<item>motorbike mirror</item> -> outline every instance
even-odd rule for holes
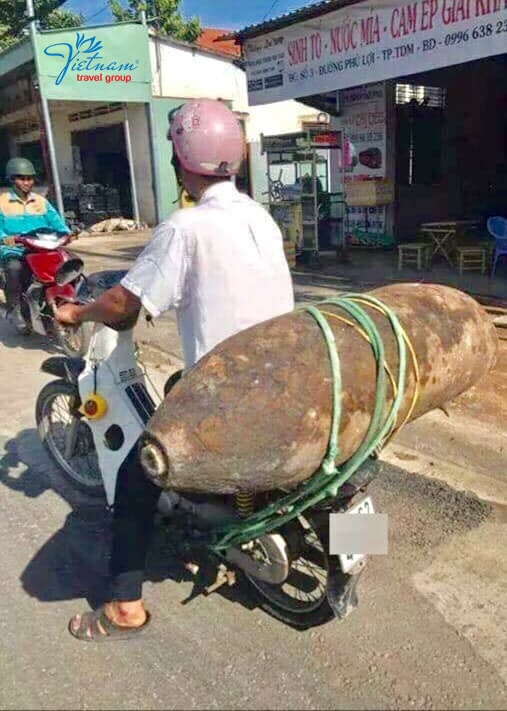
[[[82,260],[78,258],[72,258],[61,264],[57,270],[55,276],[55,281],[57,285],[62,286],[72,282],[79,277],[83,270],[84,264]]]

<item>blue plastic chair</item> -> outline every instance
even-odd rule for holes
[[[507,256],[507,219],[499,216],[488,218],[487,223],[487,228],[490,234],[495,240],[495,249],[491,274],[491,276],[494,276],[499,256]]]

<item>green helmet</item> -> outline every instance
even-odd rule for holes
[[[7,180],[11,180],[14,176],[21,175],[35,176],[36,172],[34,167],[32,163],[28,159],[20,157],[11,158],[7,163],[6,168],[6,176]]]

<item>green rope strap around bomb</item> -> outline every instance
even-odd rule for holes
[[[337,468],[334,464],[339,452],[339,435],[341,416],[341,403],[342,385],[340,361],[334,334],[322,312],[314,306],[307,306],[302,309],[312,315],[322,331],[327,345],[330,360],[332,377],[332,413],[330,437],[326,456],[320,467],[311,478],[301,484],[294,491],[275,500],[265,507],[239,522],[230,523],[216,530],[214,542],[211,547],[217,553],[257,538],[270,532],[295,518],[309,508],[328,498],[334,498],[340,488],[377,449],[381,448],[394,427],[405,392],[407,361],[407,337],[396,315],[380,301],[368,295],[352,294],[325,300],[319,304],[338,306],[349,318],[337,317],[361,331],[371,344],[377,367],[375,402],[371,420],[363,441],[353,456]],[[388,318],[396,339],[399,364],[394,398],[388,412],[384,414],[388,384],[385,361],[385,350],[382,338],[373,320],[360,303],[382,312]]]

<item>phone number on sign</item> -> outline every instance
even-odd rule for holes
[[[469,41],[469,39],[478,39],[491,36],[500,33],[507,32],[507,20],[498,21],[495,25],[490,23],[476,27],[470,32],[469,30],[463,31],[459,31],[452,33],[446,35],[444,42],[446,46],[457,44]]]

